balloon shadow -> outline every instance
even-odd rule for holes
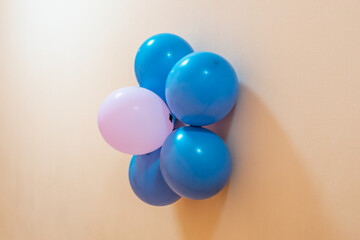
[[[187,240],[228,239],[267,240],[296,239],[336,239],[329,222],[322,212],[321,199],[306,172],[301,156],[296,152],[281,126],[263,102],[247,86],[242,86],[237,105],[229,115],[219,122],[208,127],[224,139],[228,146],[232,155],[233,167],[232,175],[229,184],[215,197],[205,200],[198,201],[182,199],[174,205],[183,238]]]
[[[222,191],[218,194],[210,199],[202,200],[193,200],[182,198],[175,204],[176,213],[177,213],[182,232],[184,239],[191,240],[211,239],[213,232],[216,228],[226,197],[228,189],[228,185],[226,185]]]

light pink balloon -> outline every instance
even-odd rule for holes
[[[163,100],[154,93],[144,88],[138,87],[126,87],[117,90],[109,95],[102,104],[98,113],[98,127],[103,137],[109,145],[121,152],[129,154],[138,155],[149,153],[161,147],[167,137],[173,131],[173,123],[170,119],[170,112]]]

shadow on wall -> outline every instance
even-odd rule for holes
[[[220,194],[208,200],[197,201],[182,199],[174,205],[183,238],[188,240],[215,239],[278,240],[331,239],[335,236],[329,231],[330,227],[322,211],[320,200],[304,168],[301,164],[301,156],[298,156],[280,125],[261,101],[250,89],[243,86],[238,103],[231,113],[219,123],[208,127],[218,134],[227,142],[233,157],[233,170],[230,182]]]

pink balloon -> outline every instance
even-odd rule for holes
[[[136,155],[140,155],[152,152],[161,147],[167,137],[173,131],[173,123],[170,117],[170,112],[163,100],[154,93],[144,88],[138,87],[126,87],[117,90],[109,95],[104,101],[101,106],[98,115],[98,127],[103,137],[109,145],[121,152]]]

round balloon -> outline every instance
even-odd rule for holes
[[[121,152],[134,155],[141,154],[145,154],[153,151],[159,148],[173,129],[173,121],[168,108],[162,99],[154,93],[144,88],[138,87],[126,87],[117,90],[109,95],[102,104],[98,113],[98,127],[103,137],[109,145]]]
[[[192,47],[182,38],[176,35],[168,33],[163,33],[152,36],[143,43],[138,50],[135,60],[135,73],[140,86],[148,89],[158,94],[165,102],[165,84],[168,74],[175,63],[188,54],[193,52]]]
[[[238,91],[238,83],[236,74],[230,63],[220,56],[216,54],[208,52],[195,52],[183,58],[173,67],[168,76],[166,84],[166,97],[167,103],[172,113],[179,119],[185,123],[195,126],[205,126],[217,122],[228,114],[233,107],[237,99]]]
[[[135,194],[143,201],[151,205],[158,206],[162,206],[171,204],[177,201],[181,197],[170,189],[164,180],[160,170],[160,149],[145,155],[141,155],[133,156],[130,163],[129,172],[129,178],[130,184]]]
[[[225,186],[229,179],[231,172],[231,157],[228,148],[222,139],[214,133],[209,130],[199,127],[186,126],[178,129],[171,133],[165,142],[161,150],[160,163],[160,168],[166,182],[173,191],[183,197],[196,200],[209,198],[215,195]]]

